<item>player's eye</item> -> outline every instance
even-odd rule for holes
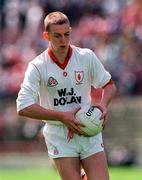
[[[69,37],[70,35],[69,31],[68,33],[65,33],[65,37]]]
[[[58,39],[62,37],[63,36],[67,38],[70,36],[70,32],[68,32],[63,35],[56,33],[57,34],[53,34],[54,38],[58,38]]]
[[[60,38],[62,36],[59,34],[54,34],[55,39],[56,38]]]

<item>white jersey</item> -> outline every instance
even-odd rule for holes
[[[68,53],[67,57],[64,63],[62,64],[59,63],[49,49],[46,50],[29,63],[29,65],[25,74],[25,77],[18,95],[17,102],[17,109],[18,111],[33,104],[37,102],[37,99],[39,99],[39,102],[42,107],[59,111],[68,111],[73,110],[78,107],[86,105],[91,103],[90,90],[91,92],[91,86],[98,88],[104,86],[111,79],[111,75],[105,70],[103,66],[94,53],[94,52],[88,49],[84,49],[73,46],[71,46]],[[60,124],[60,121],[45,121],[48,123],[55,123]]]

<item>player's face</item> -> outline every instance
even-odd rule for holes
[[[48,39],[50,43],[50,47],[51,47],[53,51],[55,51],[59,53],[66,53],[68,49],[70,42],[71,26],[70,28],[69,24],[65,23],[66,24],[58,25],[52,25],[51,24],[50,29],[48,33]]]

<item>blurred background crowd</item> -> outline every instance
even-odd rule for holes
[[[78,46],[92,49],[110,72],[118,88],[118,97],[142,95],[142,14],[142,0],[62,0],[0,0],[0,141],[15,139],[17,140],[26,139],[34,139],[37,135],[38,131],[42,125],[31,121],[19,121],[15,109],[15,99],[21,83],[23,79],[24,73],[29,61],[30,61],[47,47],[47,42],[45,42],[42,36],[42,33],[44,29],[43,22],[45,15],[53,11],[63,11],[69,18],[73,29],[72,34],[72,43]]]
[[[137,95],[142,94],[142,58],[141,54],[142,48],[142,1],[140,0],[84,0],[6,0],[0,0],[0,47],[1,51],[0,56],[0,98],[16,95],[23,78],[24,72],[28,62],[34,58],[38,54],[46,48],[47,44],[43,39],[42,35],[43,27],[43,20],[46,14],[53,11],[61,11],[67,14],[71,22],[73,28],[72,41],[76,45],[82,47],[87,47],[95,51],[97,55],[111,73],[119,89],[119,95]]]

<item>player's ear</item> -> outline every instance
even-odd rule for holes
[[[44,33],[43,31],[43,37],[45,40],[49,40],[49,34],[46,30]]]
[[[69,31],[72,32],[72,28],[70,26]]]

